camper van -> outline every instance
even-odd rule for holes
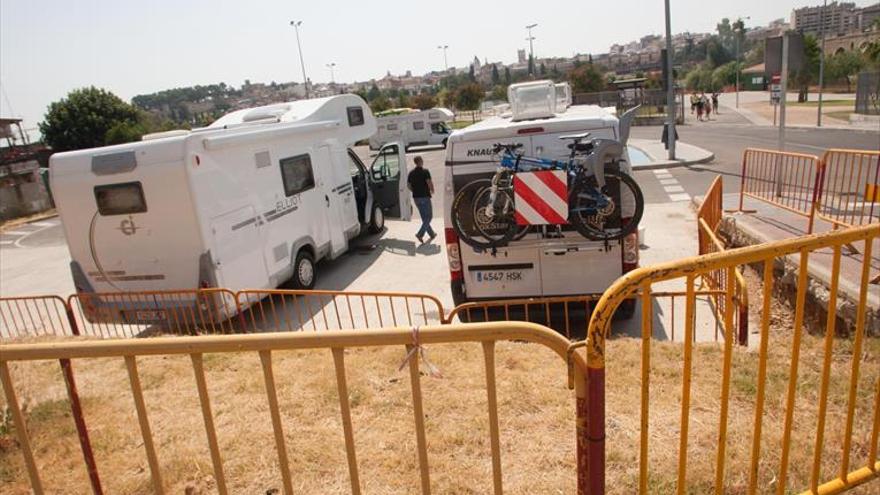
[[[335,259],[347,250],[353,238],[366,230],[381,231],[386,217],[410,218],[411,210],[405,183],[407,168],[402,144],[386,144],[367,168],[349,146],[374,134],[376,123],[366,103],[357,95],[340,95],[327,98],[291,102],[231,112],[206,128],[147,136],[141,142],[54,154],[50,161],[50,179],[72,259],[71,270],[77,292],[103,292],[224,287],[231,289],[274,288],[289,280],[294,288],[312,288],[316,279],[316,264],[323,259]]]
[[[493,145],[497,143],[521,143],[523,154],[567,161],[569,156],[568,141],[559,140],[560,136],[588,131],[592,137],[614,139],[626,144],[632,113],[618,119],[613,110],[590,105],[570,105],[570,90],[558,88],[549,80],[510,85],[508,95],[511,108],[509,113],[487,119],[451,134],[447,145],[445,164],[445,233],[453,300],[458,304],[474,300],[594,294],[602,293],[620,276],[638,266],[638,234],[634,233],[621,240],[606,243],[587,240],[570,226],[532,226],[525,236],[495,250],[477,250],[459,240],[452,226],[451,206],[457,191],[473,180],[491,177],[497,165],[493,160]],[[624,152],[620,171],[632,173],[628,155]],[[629,301],[617,312],[622,316],[632,312],[634,305]]]
[[[370,149],[379,149],[382,145],[392,142],[402,142],[405,147],[431,145],[441,145],[445,147],[451,131],[446,123],[454,119],[454,115],[450,110],[443,108],[434,108],[427,110],[418,110],[407,108],[389,110],[377,114],[377,133],[369,139]]]

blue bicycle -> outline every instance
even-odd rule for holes
[[[544,170],[565,170],[567,180],[568,222],[583,236],[591,240],[604,241],[618,240],[635,231],[643,214],[644,202],[642,192],[630,175],[619,171],[619,163],[622,158],[623,147],[618,141],[604,139],[588,139],[590,132],[558,138],[573,141],[567,145],[571,152],[567,162],[526,156],[517,151],[523,144],[496,144],[493,149],[495,156],[501,155],[493,178],[475,180],[465,185],[455,196],[452,207],[452,224],[459,238],[472,247],[485,249],[501,247],[527,234],[529,225],[517,225],[513,189],[513,180],[517,173]]]

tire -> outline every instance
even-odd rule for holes
[[[383,231],[385,218],[384,213],[380,206],[374,204],[372,213],[370,218],[369,229],[370,233],[379,233]]]
[[[468,301],[463,289],[463,284],[461,280],[455,280],[450,282],[450,286],[453,302],[456,307],[467,302]]]
[[[480,179],[467,184],[456,194],[452,206],[452,220],[453,228],[460,239],[472,247],[479,249],[488,249],[507,245],[517,232],[517,226],[514,220],[512,208],[513,199],[506,190],[499,190],[496,199],[496,208],[503,204],[510,209],[509,213],[491,220],[481,220],[481,208],[485,208],[489,198],[491,179]]]
[[[618,240],[637,230],[644,211],[644,201],[642,192],[636,182],[627,174],[612,170],[605,170],[605,191],[611,202],[602,214],[590,214],[590,210],[595,210],[595,200],[591,192],[597,190],[595,176],[579,177],[569,194],[570,222],[581,235],[591,240],[604,241]],[[624,197],[629,198],[625,202],[628,211],[621,212],[621,201]],[[622,218],[629,218],[625,224],[621,224]]]
[[[310,290],[315,286],[316,272],[314,258],[311,253],[302,248],[297,254],[294,263],[293,275],[291,281],[293,288],[299,290]]]
[[[442,144],[443,148],[445,149],[447,146],[448,139],[443,139]]]

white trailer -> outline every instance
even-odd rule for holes
[[[389,110],[383,115],[377,116],[377,133],[369,139],[370,149],[379,149],[382,145],[392,142],[402,142],[407,148],[413,146],[438,145],[446,146],[451,131],[446,123],[454,119],[453,112],[445,108],[434,108],[426,110],[418,110],[407,108]]]
[[[386,216],[410,219],[411,209],[405,182],[407,171],[403,147],[395,143],[384,146],[368,169],[349,147],[375,133],[375,121],[365,101],[353,94],[291,102],[231,112],[207,128],[150,135],[141,142],[55,154],[50,158],[50,180],[71,255],[71,269],[77,292],[143,291],[224,287],[234,290],[274,288],[290,279],[295,288],[312,288],[318,260],[336,258],[347,250],[352,239],[366,230],[381,231]]]
[[[559,136],[589,131],[592,137],[614,139],[626,144],[632,113],[618,119],[614,112],[595,106],[580,105],[568,106],[565,88],[561,92],[549,81],[537,81],[509,87],[509,94],[512,113],[490,118],[453,133],[447,146],[445,168],[445,229],[452,295],[456,304],[477,300],[571,295],[600,294],[621,275],[637,267],[639,258],[637,233],[633,233],[622,240],[608,243],[587,240],[569,225],[533,227],[522,239],[513,241],[494,252],[476,250],[458,239],[451,222],[451,207],[456,192],[473,180],[491,177],[495,170],[492,147],[497,143],[522,143],[525,156],[535,156],[567,161],[569,156],[568,141],[560,140]],[[631,173],[631,164],[625,151],[621,165],[621,171]],[[633,310],[632,302],[627,302],[620,311],[622,315]]]

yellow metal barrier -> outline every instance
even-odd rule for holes
[[[66,302],[60,297],[52,295],[42,295],[38,296],[12,297],[0,297],[0,340],[26,337],[45,336],[71,336],[77,334],[71,327],[68,317],[67,306]]]
[[[241,317],[249,331],[264,331],[268,329],[295,331],[308,330],[333,330],[382,327],[404,325],[434,325],[444,322],[444,311],[441,302],[434,296],[412,293],[314,290],[244,290],[236,293],[237,305],[246,309]]]
[[[833,224],[836,228],[840,226],[846,227],[880,222],[880,151],[840,149],[829,149],[822,155],[822,172],[820,180],[821,188],[817,208],[817,214],[820,218]]]
[[[153,331],[181,334],[212,333],[233,333],[243,328],[234,318],[239,313],[235,293],[225,289],[202,289],[198,290],[181,290],[102,293],[80,293],[69,296],[68,305],[81,334],[106,338],[119,338],[141,336]]]
[[[728,272],[724,322],[729,334],[733,329],[733,287],[736,267],[753,264],[762,267],[762,308],[757,370],[741,369],[739,352],[734,352],[731,339],[726,339],[720,356],[720,397],[709,410],[718,410],[714,480],[703,480],[700,491],[745,491],[750,494],[770,486],[778,494],[788,493],[791,452],[803,457],[812,444],[812,462],[807,473],[800,472],[808,462],[797,463],[798,481],[808,483],[811,493],[837,493],[879,477],[880,469],[877,455],[880,426],[880,378],[878,342],[866,335],[866,314],[872,244],[880,235],[880,225],[875,224],[721,252],[640,268],[618,279],[599,301],[590,322],[588,340],[582,344],[587,348],[590,447],[588,456],[593,472],[605,472],[605,389],[606,343],[613,313],[620,303],[638,293],[646,301],[654,283],[683,278],[687,285],[686,332],[693,334],[695,281],[710,272],[721,270]],[[801,348],[805,341],[804,328],[809,259],[817,251],[830,249],[833,256],[829,309],[821,348],[806,355],[823,357],[821,364],[814,361],[802,362]],[[841,246],[859,242],[864,254],[860,278],[856,321],[852,341],[836,352],[847,365],[834,362]],[[688,492],[689,446],[692,409],[692,387],[706,375],[693,369],[695,357],[705,354],[686,337],[682,351],[681,416],[676,430],[678,438],[677,493]],[[641,494],[649,491],[651,460],[649,446],[650,391],[652,339],[650,318],[644,318],[642,329],[640,428],[638,484]],[[771,333],[771,304],[777,263],[796,263],[798,267],[796,300],[790,339],[777,334],[784,329],[776,319]],[[734,465],[739,484],[732,488],[728,470],[729,419],[747,417],[753,405],[751,432],[738,429],[735,439],[751,436],[751,455],[741,453],[737,460],[748,460],[748,468],[741,462]],[[785,407],[783,417],[765,418],[765,406],[771,402]],[[824,438],[834,431],[841,445],[829,445]],[[828,388],[844,383],[832,402]],[[799,395],[807,385],[819,388],[815,394]],[[807,427],[806,440],[801,436],[803,423],[811,425],[814,417],[816,428]],[[834,476],[823,465],[835,461]],[[832,405],[839,411],[832,417],[828,411]],[[604,485],[595,487],[595,493],[604,493]],[[853,433],[858,432],[859,443],[854,446]],[[767,469],[768,461],[776,465],[776,469]],[[731,401],[732,387],[736,389],[735,400]],[[828,453],[839,448],[837,457]],[[702,451],[699,460],[703,460],[708,452]],[[873,363],[863,371],[862,363]],[[751,381],[752,372],[756,374],[756,383]],[[659,447],[668,452],[668,443]],[[798,426],[796,439],[792,430]]]
[[[273,357],[280,351],[318,349],[329,349],[332,354],[351,493],[360,493],[362,488],[352,417],[352,395],[348,385],[345,358],[351,348],[400,347],[402,355],[408,355],[409,375],[415,427],[415,446],[421,491],[427,494],[431,491],[429,454],[420,370],[420,346],[453,343],[476,343],[482,347],[484,360],[488,424],[488,446],[491,451],[492,483],[496,494],[503,492],[502,460],[495,360],[495,342],[500,341],[530,342],[547,348],[567,362],[577,399],[577,443],[579,451],[587,441],[584,428],[585,389],[583,385],[584,359],[569,354],[569,341],[554,331],[534,324],[512,323],[430,326],[417,330],[410,328],[343,330],[336,332],[292,332],[221,336],[180,337],[126,340],[69,341],[50,343],[0,345],[0,377],[32,489],[38,494],[45,492],[38,453],[33,447],[32,436],[19,401],[18,388],[10,372],[10,365],[18,362],[61,359],[80,362],[97,359],[117,359],[124,363],[140,429],[140,443],[145,451],[153,493],[164,493],[168,487],[158,450],[150,415],[145,377],[139,367],[149,356],[189,356],[199,402],[217,491],[223,495],[229,492],[226,470],[229,459],[224,462],[222,444],[218,439],[218,415],[213,412],[224,396],[211,397],[206,368],[207,357],[215,354],[252,353],[258,355],[266,392],[267,414],[273,428],[277,470],[271,477],[279,482],[285,494],[293,493],[294,480],[286,441],[292,428],[302,428],[301,424],[285,424],[285,415],[279,406],[279,387],[273,367]],[[584,493],[586,480],[579,469],[579,492]],[[105,472],[104,475],[129,476],[133,473]]]
[[[744,211],[744,198],[748,197],[771,204],[791,212],[808,218],[807,232],[811,233],[813,229],[816,201],[821,163],[818,157],[814,155],[749,148],[743,153],[742,176],[739,204],[739,211]]]
[[[709,188],[697,213],[698,231],[698,255],[724,251],[726,248],[724,242],[718,237],[717,232],[723,216],[722,202],[723,194],[723,184],[721,176],[717,176]],[[741,270],[737,269],[735,273],[736,279],[733,302],[736,307],[734,311],[734,326],[737,330],[733,337],[742,345],[748,345],[748,290]],[[725,306],[726,302],[725,291],[727,287],[727,270],[716,270],[702,275],[702,284],[712,290],[719,291],[713,296],[714,308],[716,312],[716,317],[720,322],[726,312]]]

